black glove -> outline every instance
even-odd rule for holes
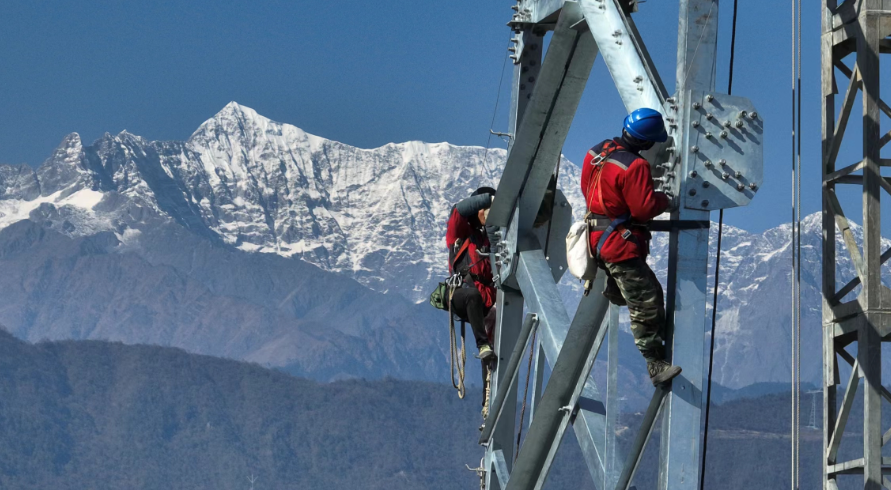
[[[487,225],[485,227],[489,242],[490,250],[494,252],[497,251],[497,248],[500,241],[500,232],[501,228],[497,226],[491,225]]]

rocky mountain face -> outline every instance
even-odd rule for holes
[[[291,125],[277,123],[233,102],[204,124],[185,142],[151,142],[128,133],[108,134],[90,146],[83,146],[78,134],[69,135],[51,157],[35,172],[24,166],[0,168],[1,224],[30,216],[31,211],[48,218],[66,234],[84,235],[99,230],[143,230],[159,221],[172,220],[195,233],[245,251],[272,253],[286,257],[298,257],[323,269],[348,275],[374,290],[395,292],[417,302],[426,298],[428,288],[444,274],[447,254],[443,242],[445,222],[452,205],[480,186],[497,184],[506,154],[503,150],[412,142],[365,150],[310,135]],[[564,164],[560,182],[572,204],[582,204],[577,167]]]
[[[0,230],[0,297],[4,297],[0,323],[17,336],[30,341],[64,339],[105,339],[128,343],[174,346],[193,352],[251,361],[315,379],[398,377],[412,379],[447,379],[446,338],[432,335],[433,325],[444,326],[444,315],[400,297],[375,292],[343,276],[326,272],[304,262],[265,254],[249,254],[202,239],[175,226],[163,225],[145,237],[139,254],[109,231],[81,237],[69,237],[25,219]]]
[[[27,166],[0,166],[0,249],[10,249],[0,261],[0,294],[10,299],[0,311],[0,320],[22,339],[98,338],[179,346],[195,352],[247,359],[320,377],[389,375],[442,380],[445,355],[445,316],[421,303],[446,272],[445,222],[452,205],[481,185],[496,185],[505,161],[504,150],[411,142],[364,150],[311,135],[295,127],[266,119],[250,109],[231,102],[184,142],[151,142],[126,132],[104,136],[87,147],[75,133],[66,137],[50,158],[35,170]],[[715,380],[728,387],[789,379],[791,250],[789,225],[756,234],[725,226],[722,261]],[[812,215],[803,225],[804,352],[820,352],[820,221]],[[578,167],[563,159],[559,183],[578,216],[583,210]],[[664,282],[668,253],[667,235],[655,236],[650,261]],[[819,380],[819,354],[805,358],[804,381]],[[568,273],[560,286],[571,309],[580,291]],[[840,265],[839,281],[854,277],[849,263]]]

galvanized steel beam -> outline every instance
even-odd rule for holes
[[[524,197],[521,207],[532,212],[517,223],[524,228],[528,228],[540,205],[548,179],[553,172],[563,144],[597,51],[596,46],[575,28],[583,17],[576,3],[568,1],[561,11],[560,16],[531,95],[513,139],[502,178],[499,182],[496,199],[489,213],[487,224],[507,227],[522,192]],[[520,83],[527,78],[521,72]]]
[[[661,436],[661,467],[658,489],[687,490],[698,489],[700,473],[700,437],[702,401],[704,397],[702,380],[705,340],[705,322],[709,233],[707,229],[672,231],[669,240],[670,255],[666,296],[668,322],[666,336],[666,345],[671,354],[672,363],[681,366],[684,372],[674,380],[663,406],[663,422]],[[691,102],[685,98],[693,91],[712,92],[715,87],[715,66],[718,18],[718,0],[680,0],[678,58],[676,78],[678,103],[682,106]],[[682,206],[671,215],[673,220],[709,220],[709,212],[691,209]],[[696,157],[693,148],[680,147],[681,165],[679,176],[685,176]],[[680,121],[674,141],[685,141],[685,132],[693,130],[684,121]],[[680,197],[694,192],[693,183],[685,179],[681,182]]]
[[[517,381],[517,377],[520,365],[520,362],[523,358],[531,336],[538,323],[537,318],[535,314],[528,314],[524,322],[515,345],[504,372],[509,385],[514,385]],[[507,392],[503,390],[495,394],[494,400],[490,402],[488,418],[485,421],[483,430],[479,439],[480,444],[487,444],[503,410]],[[512,405],[508,410],[513,410],[516,408]]]
[[[891,393],[881,385],[881,344],[891,326],[889,307],[891,292],[881,282],[880,268],[890,255],[881,249],[881,189],[891,192],[891,186],[881,174],[881,148],[888,140],[879,128],[881,115],[891,112],[880,96],[880,53],[884,51],[891,21],[891,2],[880,0],[849,1],[839,6],[837,0],[824,0],[822,48],[823,144],[822,174],[823,178],[823,315],[824,454],[823,489],[837,489],[837,474],[863,474],[864,489],[881,489],[888,462],[881,454],[882,445],[889,439],[882,429],[881,412],[882,398],[891,399]],[[837,453],[860,377],[863,376],[863,458],[836,464]],[[836,170],[836,163],[858,92],[862,94],[862,161],[855,166],[863,176],[846,175],[852,167]],[[862,246],[854,241],[834,188],[839,183],[862,185],[863,235]],[[840,232],[844,240],[848,258],[853,262],[858,277],[838,290],[835,275],[836,263],[840,260],[835,242]],[[853,364],[851,379],[843,398],[841,410],[837,410],[838,356]],[[850,79],[841,107],[841,113],[836,117],[836,68]],[[857,361],[843,349],[852,338],[856,334]],[[859,283],[862,287],[856,301],[839,304]],[[856,63],[852,71],[840,59],[852,52],[856,53]]]
[[[555,376],[554,366],[569,337],[570,322],[555,284],[544,280],[546,276],[546,264],[542,250],[531,250],[521,254],[520,263],[517,277],[528,303],[529,311],[536,313],[540,322],[539,333],[542,349],[552,369],[550,380]],[[582,411],[578,415],[573,426],[587,465],[594,480],[600,482],[603,478],[603,456],[605,452],[602,434],[605,426],[604,414]],[[608,303],[602,295],[592,295],[582,300],[572,323],[585,320],[600,325],[605,315]],[[593,381],[587,377],[587,370],[582,385],[587,394],[597,393]],[[600,274],[594,285],[594,290],[601,291],[605,285],[605,274]],[[542,415],[540,408],[544,406],[542,398],[537,406],[535,424]],[[555,413],[549,413],[548,417],[554,417]]]
[[[583,389],[596,354],[598,336],[602,342],[601,329],[607,306],[605,298],[599,295],[583,298],[575,318],[566,332],[552,367],[552,372],[537,410],[537,415],[529,429],[512,473],[507,490],[541,488],[547,476],[547,472],[571,417],[576,409],[576,403]],[[518,278],[522,285],[544,282],[539,280],[545,272],[535,265],[544,262],[540,252],[528,254],[529,260],[522,256]],[[541,329],[543,333],[549,330],[552,324],[559,329],[556,319],[562,315],[547,315],[536,310],[531,295],[527,293],[530,298],[530,310],[540,314],[542,318]],[[542,309],[563,310],[562,303],[555,305],[546,297]],[[550,324],[544,320],[546,315],[555,319]],[[602,287],[603,277],[599,281]]]
[[[668,95],[632,19],[624,14],[617,0],[580,0],[579,2],[590,31],[605,62],[626,108],[629,113],[640,108],[651,108],[663,112],[663,105]]]

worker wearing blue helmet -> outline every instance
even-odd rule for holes
[[[581,183],[588,210],[586,218],[591,226],[590,243],[600,266],[608,275],[607,285],[603,293],[613,304],[628,305],[635,343],[647,362],[648,373],[654,385],[665,384],[681,373],[681,368],[670,364],[666,359],[662,336],[666,320],[663,289],[646,261],[651,237],[646,224],[667,210],[671,200],[663,193],[655,191],[649,162],[640,154],[660,142],[665,142],[668,138],[661,112],[642,107],[625,118],[622,136],[599,143],[589,151],[584,160]]]

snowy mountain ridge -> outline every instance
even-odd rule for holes
[[[311,135],[291,125],[277,123],[233,102],[205,123],[185,142],[150,142],[126,132],[115,135],[106,134],[91,146],[84,146],[77,134],[68,135],[53,155],[35,172],[24,166],[0,168],[0,227],[32,215],[47,218],[65,233],[77,235],[103,230],[140,229],[158,220],[173,220],[193,231],[251,252],[275,253],[287,257],[295,255],[326,270],[350,275],[371,289],[396,292],[419,302],[425,298],[427,285],[443,273],[447,255],[441,240],[450,207],[477,187],[496,183],[505,160],[505,150],[414,142],[387,145],[374,149],[361,149]],[[560,180],[572,204],[581,203],[577,167],[565,164]]]
[[[452,205],[481,185],[496,185],[504,164],[505,150],[416,142],[390,144],[374,149],[361,149],[312,135],[294,126],[275,122],[233,102],[200,126],[186,142],[152,142],[128,133],[108,134],[86,147],[77,134],[70,134],[40,167],[0,165],[0,229],[26,218],[71,237],[86,236],[112,230],[127,250],[138,250],[154,228],[175,223],[208,240],[242,250],[302,259],[323,269],[352,277],[373,290],[397,294],[420,303],[445,272],[447,256],[443,241],[446,220]],[[790,367],[785,365],[789,342],[791,253],[789,248],[790,226],[785,225],[757,234],[725,225],[722,257],[716,367],[718,383],[734,388],[761,381],[788,381]],[[819,349],[820,301],[820,216],[812,215],[803,222],[805,347]],[[584,211],[577,166],[564,159],[558,183],[579,216]],[[655,235],[650,261],[664,283],[668,252],[667,234]],[[567,275],[560,286],[569,306],[578,296],[578,284]],[[854,277],[850,261],[839,264],[839,283]],[[819,362],[804,367],[804,381],[819,379]],[[714,258],[715,239],[709,244]],[[859,240],[861,229],[852,227]]]

